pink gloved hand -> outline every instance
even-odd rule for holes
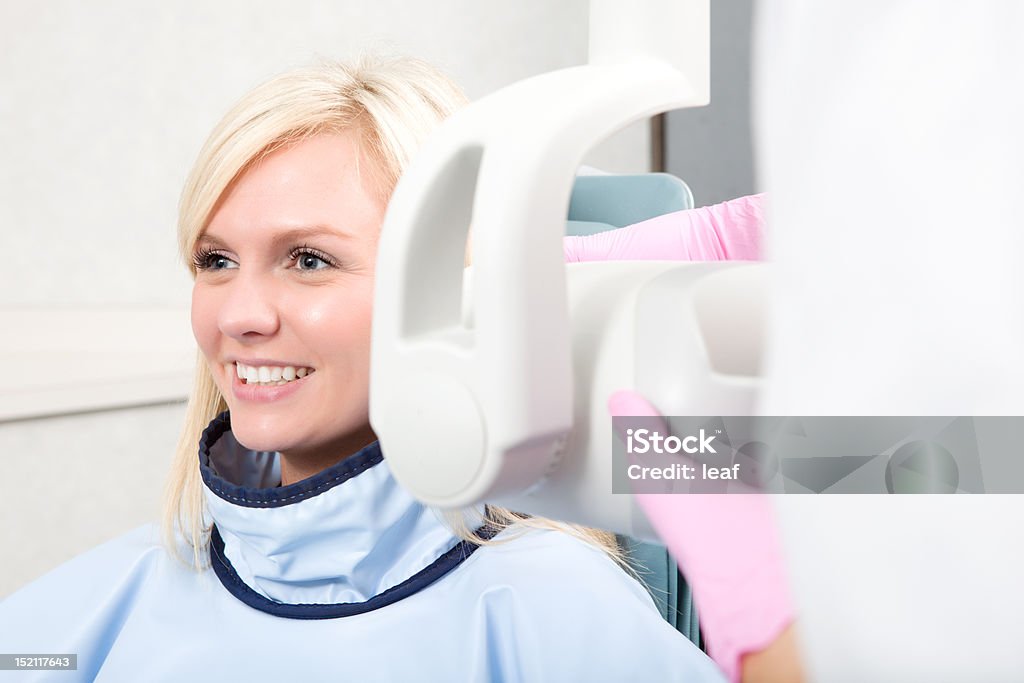
[[[794,614],[773,510],[766,495],[752,492],[748,494],[635,494],[635,498],[656,531],[680,566],[693,591],[709,654],[732,681],[740,681],[742,656],[763,650],[777,639],[794,618]],[[635,391],[617,391],[609,398],[608,407],[612,416],[642,416],[661,417],[660,412]],[[670,433],[666,423],[661,433]]]
[[[773,510],[764,494],[635,494],[639,505],[683,570],[695,596],[709,653],[733,682],[741,680],[743,655],[762,651],[777,640],[794,617]],[[744,197],[709,207],[672,213],[619,229],[582,237],[564,237],[565,261],[622,260],[760,260],[764,226],[765,194]],[[611,415],[660,416],[659,411],[635,391],[618,391],[608,400]]]
[[[563,241],[566,262],[605,260],[679,260],[702,261],[733,260],[760,260],[764,230],[764,193],[727,201],[716,205],[666,214],[630,226],[586,236],[566,236]]]

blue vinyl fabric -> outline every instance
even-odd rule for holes
[[[501,531],[498,545],[477,547],[454,536],[434,512],[418,503],[394,481],[377,442],[308,480],[281,487],[274,456],[245,450],[232,437],[228,413],[216,418],[204,433],[199,457],[210,520],[214,525],[210,567],[198,572],[173,559],[159,543],[157,529],[150,524],[105,544],[57,568],[0,603],[0,650],[11,653],[77,653],[78,671],[0,671],[0,681],[338,681],[722,681],[720,671],[700,650],[662,619],[646,590],[597,549],[556,530]]]

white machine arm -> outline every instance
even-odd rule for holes
[[[676,108],[708,103],[709,19],[708,0],[636,3],[594,2],[591,15],[591,63],[526,79],[474,103],[448,120],[424,147],[401,180],[389,205],[378,252],[371,364],[370,419],[397,479],[422,501],[441,507],[462,506],[523,491],[540,479],[560,455],[574,421],[574,385],[570,320],[562,239],[570,193],[576,170],[585,153],[604,137],[632,121]],[[474,276],[471,325],[463,324],[463,252],[469,225],[473,227]]]

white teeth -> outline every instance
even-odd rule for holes
[[[304,377],[312,373],[313,369],[303,367],[299,368],[292,366],[249,366],[235,362],[235,370],[239,378],[244,380],[248,384],[257,384],[269,386],[279,386]],[[230,366],[225,369],[230,373]]]

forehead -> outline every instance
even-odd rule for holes
[[[321,230],[338,232],[342,236],[375,238],[383,218],[385,205],[374,188],[371,161],[361,155],[356,132],[345,132],[319,135],[293,143],[274,151],[249,167],[227,188],[200,241],[230,241],[244,238],[247,243],[272,240],[286,233],[315,226]]]

